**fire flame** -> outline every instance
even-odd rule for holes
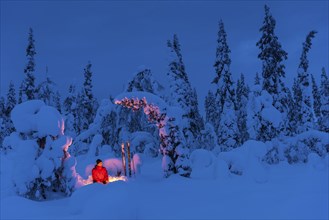
[[[85,186],[90,184],[94,184],[93,183],[92,175],[90,175],[89,174],[88,179],[82,179],[81,177],[80,181],[79,179],[80,185]],[[108,184],[109,183],[117,181],[127,181],[127,178],[125,176],[113,177],[109,176],[108,180]]]

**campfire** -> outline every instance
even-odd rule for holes
[[[109,183],[119,181],[127,181],[127,177],[123,176],[115,177],[108,176],[110,177],[108,179]],[[92,175],[90,175],[89,174],[88,179],[85,179],[87,180],[81,178],[81,180],[80,180],[82,185],[85,186],[90,184],[94,184],[93,183]]]

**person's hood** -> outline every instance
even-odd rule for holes
[[[104,167],[102,166],[98,166],[96,164],[94,168],[97,169],[102,169]]]

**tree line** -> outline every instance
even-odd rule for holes
[[[305,41],[302,45],[302,51],[292,89],[286,85],[285,63],[289,54],[283,49],[278,37],[275,32],[276,22],[270,11],[269,7],[265,5],[265,13],[263,24],[259,29],[261,36],[256,45],[260,51],[258,58],[262,63],[261,74],[256,73],[253,85],[247,85],[243,72],[235,83],[232,79],[230,49],[227,40],[227,35],[223,21],[219,20],[216,52],[214,65],[215,75],[211,83],[215,85],[216,90],[209,90],[204,102],[205,114],[204,118],[199,111],[197,92],[191,84],[185,68],[180,42],[176,34],[166,44],[171,53],[167,74],[170,84],[170,92],[163,92],[163,86],[152,78],[152,74],[150,69],[141,70],[127,85],[126,92],[143,91],[152,93],[162,98],[170,105],[180,107],[183,111],[182,123],[180,128],[184,137],[184,143],[189,149],[202,148],[213,150],[216,145],[222,151],[228,151],[242,145],[246,141],[250,139],[262,141],[269,141],[275,138],[289,136],[294,136],[313,129],[329,133],[329,81],[327,72],[322,67],[321,80],[319,84],[308,70],[309,64],[308,56],[312,45],[312,40],[318,32],[311,30],[306,36]],[[28,45],[26,49],[27,64],[24,69],[25,79],[20,83],[17,100],[14,83],[10,81],[7,97],[0,97],[1,131],[0,142],[14,130],[10,117],[10,113],[14,106],[25,101],[35,99],[41,99],[47,104],[55,107],[64,115],[66,123],[66,133],[74,138],[89,129],[90,125],[94,122],[97,110],[101,105],[93,95],[92,70],[92,65],[89,61],[84,69],[84,84],[78,87],[74,84],[69,85],[67,96],[62,100],[55,84],[48,75],[44,81],[36,86],[35,61],[36,52],[33,31],[31,27],[28,34]],[[148,125],[146,117],[140,112],[133,113],[116,105],[110,113],[102,118],[99,131],[103,137],[103,144],[112,146],[114,150],[119,147],[120,142],[125,132],[133,133],[141,130],[155,135],[156,128]],[[76,148],[76,154],[83,153],[89,149],[81,150],[81,142]],[[156,136],[154,142],[158,144],[159,140]],[[86,141],[86,145],[91,142],[90,138]],[[155,156],[157,151],[153,149]]]

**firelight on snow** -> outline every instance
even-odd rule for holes
[[[89,174],[88,179],[82,179],[82,178],[79,180],[80,184],[78,185],[82,186],[85,186],[90,184],[94,184],[93,183],[92,175],[90,175]],[[113,177],[109,176],[108,181],[109,183],[117,181],[127,181],[127,178],[125,176]]]

